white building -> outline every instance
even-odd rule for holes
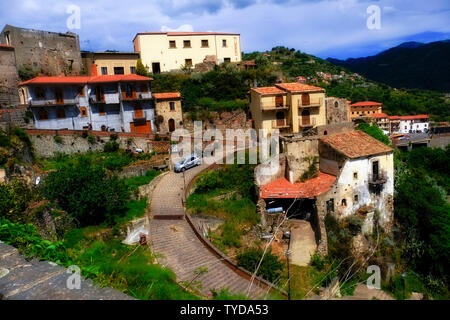
[[[429,119],[428,115],[413,115],[409,116],[400,116],[398,117],[400,121],[399,130],[400,128],[400,133],[414,133],[427,132],[429,129]]]
[[[230,62],[241,62],[241,53],[240,34],[207,32],[145,32],[143,33],[138,33],[133,40],[135,52],[139,52],[142,62],[149,72],[155,73],[166,72],[174,70],[179,70],[184,66],[195,66],[195,64],[202,63],[206,56],[215,56],[217,63]]]

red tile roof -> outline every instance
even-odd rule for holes
[[[406,120],[421,119],[427,119],[430,117],[427,115],[410,115],[408,116],[400,116],[398,117],[402,120]]]
[[[383,143],[363,132],[358,130],[348,132],[324,137],[319,140],[326,144],[340,153],[349,158],[357,158],[386,153],[394,151],[392,149]]]
[[[398,116],[389,116],[389,118],[388,116],[389,120],[398,120],[401,118]]]
[[[139,35],[161,35],[176,36],[203,35],[241,35],[237,33],[232,33],[212,32],[142,32],[136,34],[133,40]]]
[[[383,104],[381,103],[370,101],[361,101],[363,102],[359,102],[352,104],[350,105],[352,106],[380,106]]]
[[[172,99],[181,98],[181,94],[178,92],[172,92],[168,93],[153,93],[153,97],[156,99]]]
[[[321,172],[320,171],[318,177],[310,179],[304,182],[300,182],[292,184],[286,179],[284,177],[264,185],[261,189],[261,198],[267,199],[268,198],[313,198],[329,190],[336,180],[336,176],[331,175]]]
[[[14,49],[14,47],[8,45],[2,44],[0,44],[0,48],[10,49]]]
[[[39,76],[23,82],[18,85],[37,84],[77,84],[100,83],[116,82],[127,81],[149,81],[153,79],[133,74],[128,75],[116,75],[88,76]]]
[[[387,118],[388,116],[384,113],[377,113],[369,115],[369,117],[378,118]]]
[[[263,95],[276,94],[282,94],[286,92],[276,87],[259,87],[257,88],[251,88],[251,90],[252,90]]]
[[[280,88],[286,91],[295,92],[307,92],[320,91],[324,92],[325,90],[322,88],[305,84],[303,84],[296,82],[292,82],[294,83],[284,83],[276,84],[276,87]]]

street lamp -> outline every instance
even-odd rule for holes
[[[291,300],[291,288],[290,273],[289,262],[289,258],[292,252],[291,250],[287,249],[285,252],[287,264],[288,276],[288,300]]]

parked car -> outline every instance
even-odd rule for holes
[[[181,158],[183,159],[176,164],[175,163],[174,170],[176,172],[182,172],[186,170],[196,166],[201,165],[202,161],[196,154],[192,154]]]

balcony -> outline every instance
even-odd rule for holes
[[[125,101],[135,101],[148,100],[152,99],[152,96],[150,92],[146,92],[140,93],[142,92],[137,92],[133,91],[131,95],[132,96],[127,96],[125,92],[122,92],[122,100]]]
[[[322,105],[323,99],[321,98],[317,98],[319,99],[312,99],[309,101],[302,101],[302,99],[299,99],[298,102],[298,106],[301,108],[310,108],[319,107]]]
[[[268,104],[266,105],[262,104],[261,107],[262,110],[265,111],[281,110],[285,110],[289,109],[289,105],[278,105]]]
[[[72,98],[74,99],[68,99],[58,100],[58,101],[54,99],[32,99],[31,101],[31,105],[34,106],[43,106],[60,105],[64,106],[65,105],[75,105],[78,103],[78,99],[76,98]]]
[[[133,121],[135,122],[146,121],[147,117],[147,111],[141,110],[137,110],[133,111]]]
[[[387,177],[385,173],[383,172],[381,172],[377,174],[369,174],[369,184],[373,186],[378,186],[383,184],[387,182]]]
[[[287,121],[286,119],[278,119],[276,120],[272,120],[272,128],[289,128],[290,126]]]
[[[316,124],[316,120],[315,118],[305,117],[299,117],[299,127],[302,128],[314,127]]]

